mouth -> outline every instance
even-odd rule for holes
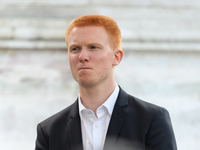
[[[83,70],[92,69],[87,67],[83,67],[78,69],[79,70]]]

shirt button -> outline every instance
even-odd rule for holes
[[[93,126],[96,128],[98,128],[98,125],[96,124]]]

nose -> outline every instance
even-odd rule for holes
[[[88,52],[86,48],[82,48],[82,49],[79,56],[79,61],[82,62],[88,62],[89,60]]]

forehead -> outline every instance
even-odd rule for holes
[[[77,27],[73,28],[69,35],[68,42],[69,45],[72,42],[82,40],[88,40],[92,42],[93,41],[104,40],[108,40],[108,34],[104,27],[98,26],[87,26],[83,27]]]

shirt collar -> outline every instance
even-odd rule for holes
[[[81,100],[80,95],[79,93],[78,99],[79,109],[79,113],[81,121],[82,121],[82,112],[81,114],[82,110],[85,110],[86,109],[82,103]]]
[[[115,88],[113,92],[109,97],[102,105],[106,107],[111,117],[113,110],[114,106],[118,96],[119,90],[119,86],[116,84]]]
[[[108,98],[100,107],[102,106],[106,107],[108,111],[110,116],[112,115],[113,109],[119,93],[119,86],[116,84],[115,88],[113,92]],[[84,110],[86,109],[84,105],[82,103],[80,98],[80,94],[78,98],[79,110],[79,114],[82,121],[82,117],[81,113],[83,109]]]

